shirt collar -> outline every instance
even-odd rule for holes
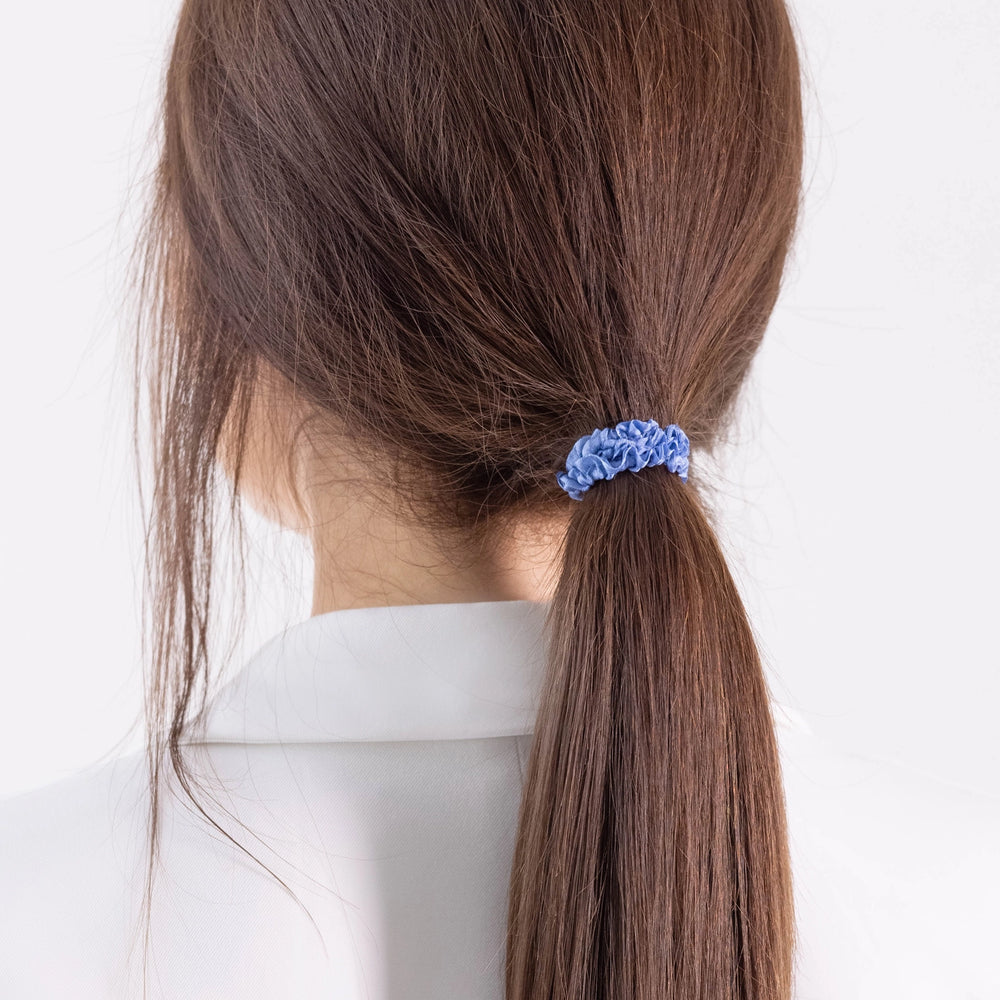
[[[251,743],[455,739],[532,733],[536,705],[544,670],[543,626],[549,603],[524,601],[489,602],[370,607],[326,612],[292,625],[265,643],[207,705],[203,740]]]
[[[375,607],[339,610],[316,615],[292,625],[268,640],[208,702],[200,719],[203,728],[193,726],[185,742],[284,743],[458,739],[532,734],[545,670],[544,624],[550,603],[519,600]],[[778,723],[802,725],[782,706],[775,706]]]

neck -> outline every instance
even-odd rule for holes
[[[309,530],[314,556],[313,615],[343,609],[373,606],[525,600],[542,601],[550,599],[558,573],[565,525],[521,520],[506,530],[503,543],[477,548],[452,541],[445,547],[422,526],[402,516],[387,497],[374,499],[367,490],[362,496],[353,484],[343,481],[309,494]]]

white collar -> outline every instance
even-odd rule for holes
[[[545,668],[544,624],[550,604],[522,600],[371,607],[324,612],[288,627],[265,643],[207,703],[200,728],[192,726],[184,742],[284,743],[458,739],[532,734]],[[802,726],[783,706],[774,705],[779,723]]]
[[[530,734],[544,670],[543,624],[549,604],[526,601],[491,602],[369,607],[326,612],[292,625],[265,643],[207,705],[203,740],[254,743],[449,739]]]

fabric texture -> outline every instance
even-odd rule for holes
[[[204,789],[198,800],[224,832],[212,827],[176,787],[163,798],[162,862],[154,882],[147,997],[176,1000],[502,1000],[507,887],[535,712],[544,674],[544,604],[516,601],[332,611],[293,625],[262,646],[212,698],[184,746]],[[787,799],[799,925],[796,1000],[927,1000],[1000,998],[995,961],[993,904],[1000,887],[995,845],[1000,824],[997,799],[944,785],[897,766],[842,753],[817,738],[797,713],[775,704]],[[136,752],[0,803],[0,993],[3,1000],[112,1000],[142,997],[142,904],[148,795],[142,754]]]
[[[585,492],[597,481],[610,479],[623,471],[638,472],[646,467],[664,465],[686,483],[688,476],[690,443],[682,429],[674,423],[662,429],[655,420],[642,420],[632,419],[607,428],[599,428],[577,440],[568,456],[565,471],[557,474],[557,483],[575,500],[582,500]]]

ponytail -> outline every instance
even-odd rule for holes
[[[749,621],[726,562],[695,489],[661,466],[599,483],[572,511],[559,583],[549,612],[549,661],[525,784],[510,883],[506,981],[506,1000],[789,1000],[793,928],[791,885],[779,764],[765,681]]]

